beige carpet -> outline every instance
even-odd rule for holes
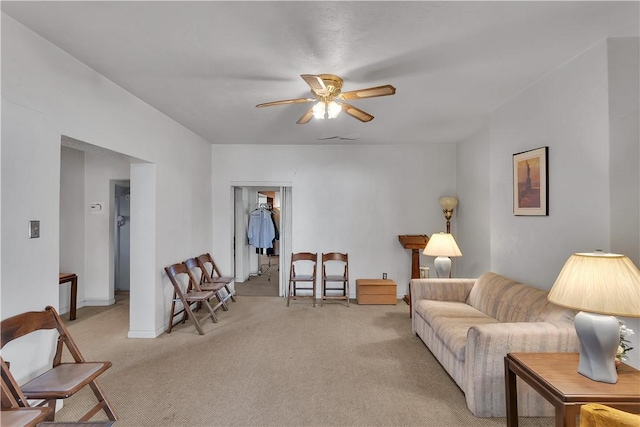
[[[261,254],[260,259],[260,274],[251,276],[244,282],[235,282],[234,286],[236,295],[241,296],[264,296],[277,297],[279,293],[280,274],[278,266],[279,256],[273,256],[269,257]]]
[[[129,299],[118,297],[116,305],[106,308],[87,308],[79,310],[78,319],[68,323],[72,334],[88,360],[111,360],[114,366],[101,377],[100,382],[119,416],[116,426],[480,426],[504,427],[505,418],[481,419],[475,417],[467,410],[463,394],[432,356],[420,339],[412,336],[407,305],[401,301],[395,306],[366,306],[331,303],[313,308],[308,300],[294,301],[288,309],[284,299],[276,297],[239,297],[228,312],[218,311],[220,323],[204,322],[206,335],[199,336],[190,322],[177,326],[171,334],[164,334],[155,339],[127,339]],[[56,420],[78,420],[80,408],[93,398],[84,393],[67,400],[65,406],[57,415]],[[553,426],[552,418],[521,418],[521,427]],[[101,412],[94,419],[105,418]]]

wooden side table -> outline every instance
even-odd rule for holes
[[[507,427],[518,427],[516,376],[520,378],[540,394],[556,408],[555,427],[574,427],[582,405],[589,403],[599,403],[629,412],[640,413],[640,371],[626,364],[621,364],[618,369],[618,383],[611,384],[594,381],[578,373],[579,353],[508,353],[504,360],[505,368]]]
[[[357,303],[361,305],[366,304],[382,304],[395,305],[397,302],[397,285],[393,280],[387,279],[356,279],[356,297]]]
[[[71,282],[70,297],[70,313],[69,320],[75,320],[76,318],[77,292],[77,275],[73,273],[59,273],[59,285],[69,282]]]

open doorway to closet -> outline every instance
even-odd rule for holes
[[[266,186],[243,186],[234,187],[234,254],[235,276],[235,291],[238,296],[284,296],[288,275],[285,268],[291,243],[291,187],[278,187]]]

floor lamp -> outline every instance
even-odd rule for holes
[[[439,201],[444,213],[446,221],[446,232],[450,234],[450,222],[453,212],[456,207],[458,203],[458,198],[451,196],[444,196],[439,199]]]

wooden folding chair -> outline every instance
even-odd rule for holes
[[[196,258],[189,258],[184,262],[193,275],[195,282],[199,283],[199,287],[201,291],[213,291],[217,300],[216,305],[211,307],[215,310],[220,307],[222,307],[224,311],[228,311],[228,307],[226,303],[225,296],[222,291],[226,284],[219,282],[217,283],[207,282],[204,277],[209,275],[197,260]]]
[[[234,277],[222,275],[213,258],[208,252],[197,257],[196,260],[199,264],[203,273],[201,284],[204,283],[216,283],[214,284],[222,283],[225,291],[224,300],[225,302],[230,299],[236,303],[236,299],[228,285],[234,280]],[[208,267],[210,265],[210,270]]]
[[[57,399],[64,399],[69,398],[88,385],[99,402],[78,421],[84,422],[89,420],[102,409],[110,420],[115,421],[117,417],[97,381],[99,376],[112,366],[111,362],[87,362],[56,311],[54,307],[49,306],[40,312],[26,312],[1,321],[1,348],[12,341],[34,332],[42,330],[57,330],[58,336],[56,350],[52,364],[52,368],[18,388],[26,399],[43,401],[39,406],[47,406],[53,410]],[[10,391],[9,371],[6,364],[3,364],[3,383],[5,380]],[[73,358],[73,362],[62,362],[63,354],[65,347]],[[23,400],[19,393],[13,392],[16,402],[21,406],[19,401]]]
[[[26,398],[9,370],[8,364],[0,356],[1,374],[1,398],[0,425],[5,426],[16,426],[35,427],[41,422],[48,420],[53,421],[54,409],[47,407],[30,407]]]
[[[181,314],[183,315],[181,323],[185,323],[187,318],[192,319],[199,334],[204,336],[204,331],[197,318],[194,314],[190,304],[198,303],[205,306],[212,321],[217,323],[218,319],[208,301],[216,295],[213,291],[201,291],[199,285],[189,269],[184,263],[177,263],[164,268],[173,286],[174,290],[171,307],[171,311],[167,333],[171,333],[175,317]],[[182,303],[182,308],[176,312],[176,303]],[[184,280],[188,282],[184,286]]]
[[[292,253],[291,259],[289,283],[287,297],[287,306],[290,306],[290,299],[307,298],[311,298],[315,308],[316,303],[316,279],[317,253],[301,252],[299,253]],[[300,270],[305,267],[312,272],[309,274],[300,274]],[[310,291],[312,295],[298,295],[297,292],[302,290],[303,291]],[[298,272],[296,272],[296,263],[298,266]],[[308,264],[305,266],[302,264]],[[307,286],[302,285],[307,284]]]
[[[329,299],[346,300],[346,305],[349,306],[349,286],[348,263],[348,253],[331,252],[331,253],[322,253],[322,285],[321,306],[323,306],[325,300]],[[342,274],[331,274],[330,268],[337,268],[342,267],[343,269]],[[327,286],[328,282],[335,282],[340,284],[333,287]],[[332,291],[340,291],[337,295]],[[332,290],[331,294],[327,293]]]

